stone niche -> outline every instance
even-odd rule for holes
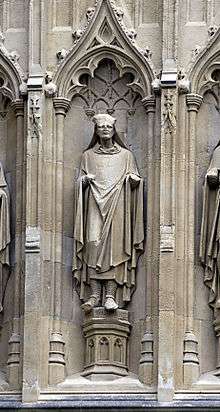
[[[215,371],[217,364],[218,340],[215,335],[213,324],[213,310],[208,306],[209,294],[209,290],[204,284],[204,274],[199,257],[199,253],[200,231],[202,215],[202,202],[203,194],[202,189],[204,181],[213,151],[219,142],[219,133],[220,123],[218,98],[219,94],[219,86],[218,84],[204,93],[202,104],[198,114],[198,127],[197,131],[196,158],[198,159],[196,163],[196,199],[197,203],[196,212],[196,278],[197,286],[195,296],[196,301],[195,310],[195,318],[200,337],[201,353],[201,374],[205,374],[210,371]],[[207,356],[207,347],[210,349]],[[220,71],[217,70],[219,79]]]
[[[11,91],[11,82],[7,76],[0,68],[0,144],[1,148],[0,155],[0,161],[3,167],[10,197],[10,233],[11,237],[10,250],[10,268],[2,266],[2,284],[3,300],[2,302],[3,310],[0,314],[0,389],[4,390],[8,388],[10,383],[15,388],[18,384],[18,374],[17,365],[19,364],[20,348],[20,335],[14,333],[14,319],[15,313],[19,314],[20,309],[19,296],[19,284],[18,275],[21,262],[19,254],[18,240],[22,238],[22,197],[21,170],[23,159],[18,157],[23,153],[22,141],[20,148],[17,147],[16,118],[13,103],[13,95]],[[17,279],[17,285],[15,289],[15,279]],[[16,345],[16,354],[14,353]],[[22,104],[20,109],[22,110]]]
[[[91,140],[94,126],[91,119],[94,114],[101,113],[109,113],[117,119],[117,129],[135,156],[139,171],[145,182],[145,197],[147,188],[146,184],[148,172],[148,143],[146,134],[147,128],[147,116],[139,94],[129,87],[133,80],[133,73],[127,73],[121,77],[115,63],[110,59],[103,59],[98,65],[93,78],[86,74],[81,75],[80,82],[85,87],[71,100],[71,107],[66,118],[64,136],[64,229],[65,243],[68,247],[68,255],[64,262],[65,266],[66,280],[63,293],[67,295],[72,280],[71,265],[71,253],[73,229],[73,185],[77,178],[78,174],[80,159],[83,152],[88,146]],[[110,315],[106,317],[111,326],[107,333],[101,333],[97,324],[90,326],[91,320],[87,315],[83,322],[78,295],[74,291],[72,305],[67,302],[63,306],[63,312],[69,325],[69,331],[66,346],[68,363],[67,368],[67,375],[78,373],[88,376],[93,368],[98,369],[101,364],[108,369],[105,365],[107,358],[111,357],[115,367],[116,374],[123,376],[128,374],[128,371],[138,376],[141,353],[141,342],[145,329],[145,317],[147,301],[146,290],[146,263],[147,249],[145,245],[145,252],[139,257],[137,273],[137,287],[133,294],[131,303],[122,310],[118,310],[118,317],[116,325]],[[101,322],[99,318],[103,318],[103,309],[95,308],[94,317]],[[96,356],[100,356],[97,366],[92,365]],[[120,328],[119,335],[115,341],[115,329]],[[122,314],[126,317],[124,326],[121,318]],[[101,353],[95,355],[95,351],[98,351],[98,345]],[[82,324],[84,330],[85,340],[82,334]],[[106,355],[109,350],[110,355]]]

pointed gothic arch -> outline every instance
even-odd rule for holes
[[[0,51],[0,91],[3,95],[8,97],[12,101],[18,100],[23,92],[22,88],[24,88],[24,80],[25,76],[22,70],[16,61],[14,61],[10,58],[10,54],[5,47],[1,44]]]
[[[211,91],[213,87],[217,85],[220,82],[212,75],[218,70],[220,74],[220,27],[213,37],[206,46],[199,54],[196,60],[191,68],[189,72],[189,79],[191,82],[191,92],[199,94],[203,96],[205,92],[209,90]]]
[[[133,81],[128,86],[140,94],[143,98],[151,94],[151,83],[155,77],[152,64],[144,55],[144,52],[137,45],[135,41],[135,34],[134,30],[128,30],[123,23],[123,13],[116,8],[110,0],[102,0],[96,7],[92,14],[87,15],[87,24],[85,28],[75,33],[75,41],[72,48],[68,52],[66,57],[59,67],[55,75],[54,80],[58,89],[58,97],[60,96],[71,99],[76,95],[83,86],[80,82],[80,76],[84,73],[89,73],[93,78],[95,70],[103,59],[109,59],[113,61],[118,69],[121,77],[126,73],[133,73]]]

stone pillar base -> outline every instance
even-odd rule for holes
[[[128,338],[130,331],[130,324],[128,320],[128,311],[119,309],[114,312],[108,312],[102,307],[98,307],[93,309],[90,313],[86,314],[83,325],[83,331],[86,341],[86,351],[84,372],[81,374],[92,380],[109,380],[114,379],[120,376],[126,376],[128,372],[127,360],[128,356]]]

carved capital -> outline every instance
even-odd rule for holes
[[[153,96],[148,96],[142,99],[142,103],[145,108],[147,114],[151,113],[155,113],[156,103],[155,97]]]
[[[55,110],[56,115],[60,114],[61,115],[66,116],[66,114],[68,111],[70,107],[70,100],[62,97],[58,97],[53,99],[53,103]]]
[[[23,100],[19,99],[18,100],[14,100],[11,104],[11,107],[12,109],[15,113],[16,117],[20,116],[24,116],[24,104]]]
[[[201,95],[197,94],[190,93],[192,94],[186,94],[186,100],[188,111],[193,111],[198,112],[199,109],[203,100],[203,97]]]

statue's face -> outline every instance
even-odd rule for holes
[[[114,134],[114,126],[110,122],[106,120],[107,121],[102,120],[104,121],[98,123],[97,126],[97,133],[101,140],[108,140],[112,138]]]

